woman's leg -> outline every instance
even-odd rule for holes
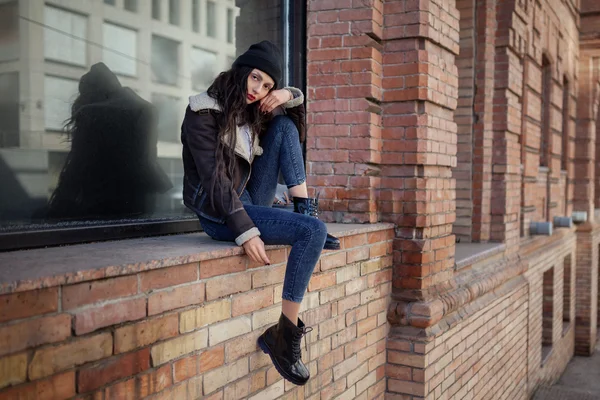
[[[306,177],[301,145],[299,141],[299,135],[296,127],[289,117],[281,115],[274,117],[260,143],[264,153],[255,159],[252,166],[252,175],[247,187],[249,193],[253,200],[253,204],[270,207],[274,199],[280,170],[291,195],[297,197],[308,197],[306,182]]]
[[[322,251],[326,236],[326,228],[323,222],[309,216],[269,207],[245,205],[247,213],[261,233],[261,238],[266,245],[292,245],[287,264],[282,297],[284,301],[300,304],[303,298],[313,271]],[[214,239],[224,241],[235,241],[235,235],[227,226],[209,221],[201,218],[201,223],[206,233]],[[293,322],[297,321],[297,313],[293,305],[287,304],[283,312]]]

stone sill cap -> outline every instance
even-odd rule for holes
[[[10,293],[113,277],[172,266],[242,254],[244,250],[232,243],[213,241],[205,233],[196,233],[102,242],[46,248],[15,251],[0,253],[0,295]],[[328,232],[336,236],[342,237],[371,232],[392,229],[394,225],[386,223],[374,224],[327,224]],[[284,246],[267,246],[268,250]]]

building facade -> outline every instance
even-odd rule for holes
[[[0,304],[11,305],[0,313],[0,338],[11,345],[0,351],[0,398],[111,398],[300,399],[529,399],[540,386],[556,382],[573,355],[592,355],[598,341],[600,245],[600,147],[598,118],[600,98],[600,6],[591,0],[339,0],[214,2],[206,1],[65,1],[0,2],[0,7],[18,7],[19,27],[2,28],[9,39],[19,32],[19,47],[10,40],[3,41],[7,53],[19,51],[26,75],[18,77],[21,102],[5,107],[7,116],[19,109],[19,120],[4,130],[2,154],[63,148],[50,128],[68,113],[65,80],[76,78],[95,61],[103,61],[143,97],[167,109],[158,99],[173,98],[179,108],[194,85],[196,65],[223,67],[252,41],[267,38],[283,44],[288,82],[302,86],[306,75],[307,134],[306,155],[309,188],[319,195],[323,217],[344,240],[341,251],[324,253],[310,283],[301,318],[312,327],[303,356],[313,376],[304,388],[285,383],[254,344],[264,327],[277,319],[287,249],[268,249],[273,266],[255,266],[237,249],[214,247],[199,234],[75,246],[0,254],[0,261],[22,272],[0,273]],[[81,44],[70,42],[79,31],[95,35],[91,43],[115,42],[114,52],[87,43],[84,65],[77,65]],[[54,40],[23,26],[37,20],[68,35]],[[177,159],[175,143],[163,140],[159,129],[156,156]],[[84,257],[66,273],[63,262],[93,250],[93,266]],[[214,24],[185,10],[204,11],[223,23]],[[302,40],[290,33],[306,22],[305,52]],[[47,272],[34,268],[37,259],[45,259]],[[3,78],[2,87],[14,88],[15,78]],[[151,255],[132,255],[128,249],[134,246]],[[60,46],[41,46],[53,40],[66,41]],[[162,63],[153,75],[152,60]],[[222,42],[209,41],[213,31]],[[176,71],[167,61],[177,58]],[[1,64],[10,74],[10,60]],[[236,15],[234,29],[227,23]],[[131,15],[133,7],[144,16]]]

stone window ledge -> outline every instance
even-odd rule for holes
[[[455,249],[455,260],[456,270],[459,270],[479,262],[483,260],[498,254],[504,251],[506,247],[504,243],[457,243]]]
[[[203,233],[185,234],[93,243],[38,249],[25,250],[0,253],[0,295],[5,294],[113,277],[172,266],[242,254],[243,249],[228,242],[216,242]],[[379,223],[375,224],[326,224],[330,233],[341,238],[354,235],[384,230],[393,228],[392,224]],[[268,251],[284,246],[267,246]]]

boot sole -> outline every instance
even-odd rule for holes
[[[336,244],[332,245],[324,245],[323,249],[326,250],[339,250],[341,249],[341,245],[339,244]]]
[[[271,350],[266,343],[261,335],[258,340],[259,346],[265,354],[268,354],[271,359],[273,364],[282,377],[287,380],[296,385],[301,386],[305,385],[308,380],[304,382],[299,381],[294,379],[286,374],[281,367],[273,355],[271,354]]]

